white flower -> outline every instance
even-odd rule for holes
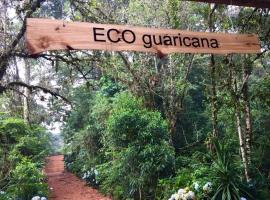
[[[94,173],[97,177],[98,176],[98,172],[95,168]]]
[[[194,188],[197,192],[200,188],[200,184],[199,186],[198,182],[196,182],[192,185],[194,185]]]
[[[182,200],[187,192],[185,189],[180,188],[178,191],[178,195],[180,196],[180,200],[181,198]]]
[[[248,200],[244,197],[240,197],[240,200]]]
[[[47,200],[47,198],[45,197],[41,197],[41,200]]]
[[[185,193],[185,199],[188,200],[194,200],[195,198],[195,193],[193,191],[189,191],[186,195]]]
[[[41,200],[39,196],[35,196],[30,200]]]
[[[84,173],[82,177],[82,179],[85,179],[86,177],[86,173]]]
[[[195,193],[193,191],[189,191],[188,188],[183,189],[181,188],[180,188],[177,193],[173,194],[169,199],[170,200],[195,200]]]
[[[203,187],[203,190],[208,193],[212,191],[212,183],[211,182],[207,182]]]
[[[2,194],[6,194],[5,193],[4,191],[0,191],[1,196]]]
[[[178,191],[178,194],[181,195],[187,192],[185,189],[180,188]]]
[[[172,195],[171,198],[175,200],[181,200],[179,194],[176,193]]]

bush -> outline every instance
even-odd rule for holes
[[[183,156],[178,156],[177,160],[180,160],[183,167],[179,168],[175,176],[159,180],[157,195],[160,197],[157,199],[168,199],[172,194],[177,195],[175,192],[182,188],[184,191],[191,191],[195,193],[197,199],[210,200],[217,200],[221,199],[232,200],[238,200],[242,197],[246,197],[248,199],[253,199],[250,193],[250,189],[241,176],[242,173],[241,164],[238,157],[233,156],[231,149],[224,145],[216,141],[215,144],[215,152],[212,154],[193,153],[193,155],[189,157]]]
[[[191,191],[195,193],[197,199],[206,199],[212,194],[212,190],[205,191],[202,187],[206,187],[207,183],[211,183],[211,187],[213,178],[209,171],[210,168],[203,164],[193,164],[197,162],[193,158],[189,158],[191,163],[189,167],[187,168],[180,168],[175,175],[176,176],[166,178],[164,179],[160,179],[158,184],[157,193],[158,199],[167,199],[173,194],[181,188],[185,190],[186,192]]]
[[[41,171],[31,160],[24,158],[15,168],[11,173],[11,178],[10,180],[11,184],[8,189],[7,191],[14,199],[19,198],[23,200],[28,200],[32,198],[32,197],[36,195],[43,196],[47,196],[48,192],[47,190],[48,188],[47,184],[44,183],[44,176],[41,172]]]
[[[213,164],[212,168],[215,175],[215,180],[218,186],[215,193],[212,198],[212,200],[224,199],[229,200],[236,200],[240,199],[241,196],[245,196],[249,199],[253,199],[251,195],[246,191],[242,182],[241,175],[240,163],[236,162],[233,158],[232,153],[226,149],[226,146],[216,141],[214,144],[215,146],[216,155],[213,160]]]
[[[11,199],[19,199],[26,200],[30,199],[35,195],[45,195],[47,192],[47,185],[43,183],[44,177],[41,172],[45,156],[50,152],[50,144],[49,137],[42,127],[32,125],[31,127],[23,122],[23,120],[14,118],[7,118],[3,117],[0,121],[0,184],[1,190],[0,198]]]
[[[127,93],[123,93],[116,97],[111,114],[107,122],[107,130],[104,136],[104,143],[106,154],[109,158],[109,162],[99,168],[101,176],[101,186],[104,191],[125,199],[130,198],[138,199],[140,198],[144,199],[155,198],[155,191],[157,184],[158,178],[163,176],[172,170],[174,163],[174,152],[168,143],[167,122],[161,118],[160,113],[143,109],[142,101]]]

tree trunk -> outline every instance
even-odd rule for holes
[[[30,96],[30,92],[29,88],[25,87],[24,90],[23,108],[23,114],[24,122],[28,124],[29,124],[29,101],[28,101]],[[25,82],[28,86],[30,83],[30,66],[28,62],[26,60],[25,63]]]
[[[217,101],[216,82],[216,69],[214,56],[215,55],[211,54],[210,65],[211,87],[211,101],[212,119],[212,136],[213,138],[218,137],[217,120],[217,112],[218,110],[217,105]],[[214,17],[214,13],[217,8],[217,4],[209,4],[210,8],[209,19],[209,31],[211,32],[215,32]]]
[[[250,179],[248,163],[247,152],[245,140],[245,136],[242,131],[241,122],[241,112],[239,99],[235,94],[237,94],[237,84],[235,79],[234,81],[234,97],[235,111],[236,123],[239,140],[239,141],[241,156],[244,168],[245,175],[247,182],[250,182],[251,179]]]
[[[212,137],[218,137],[217,120],[217,109],[218,111],[217,104],[217,99],[216,82],[216,71],[215,64],[214,55],[211,55],[210,69],[211,83],[211,102],[212,120]]]
[[[248,71],[247,67],[244,67],[243,80],[244,83],[243,84],[242,92],[243,98],[244,108],[245,126],[245,130],[246,136],[245,140],[246,146],[247,156],[249,166],[251,163],[251,149],[252,133],[251,114],[250,110],[250,106],[248,90],[249,90],[248,85],[249,69]]]
[[[235,111],[236,121],[237,129],[239,140],[240,149],[242,161],[243,162],[245,175],[247,181],[249,182],[250,180],[249,172],[248,167],[248,162],[246,150],[245,145],[244,134],[243,136],[241,125],[241,118],[240,114],[239,105],[236,105],[235,107]]]

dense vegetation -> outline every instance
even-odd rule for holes
[[[44,129],[38,126],[29,126],[21,119],[7,117],[5,114],[1,114],[0,119],[0,156],[1,154],[0,184],[1,189],[0,198],[1,200],[18,199],[26,200],[31,198],[36,195],[47,196],[48,192],[47,186],[44,182],[45,177],[42,171],[45,156],[50,153],[50,140]]]
[[[62,132],[64,145],[61,150],[65,155],[66,168],[86,181],[90,185],[115,199],[130,199],[211,200],[265,200],[270,199],[270,80],[270,27],[269,9],[217,5],[176,0],[131,0],[119,0],[83,1],[79,0],[43,1],[10,1],[0,4],[7,9],[4,15],[0,16],[6,24],[0,23],[6,36],[1,40],[0,79],[1,106],[0,125],[0,198],[12,198],[31,199],[32,195],[47,196],[47,188],[41,171],[45,157],[50,151],[49,134],[36,123],[48,127],[58,123],[63,125]],[[30,55],[25,51],[22,34],[25,30],[25,25],[22,20],[26,17],[43,17],[79,21],[122,24],[199,31],[235,33],[252,33],[258,35],[261,43],[261,53],[256,55],[238,55],[180,54],[162,55],[128,52],[76,51],[61,51]]]

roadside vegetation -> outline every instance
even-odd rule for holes
[[[48,135],[43,128],[36,125],[28,126],[22,119],[9,117],[5,114],[1,114],[0,119],[0,159],[0,188],[1,186],[0,197],[1,200],[21,199],[31,199],[34,195],[47,196],[48,194],[48,189],[42,169],[44,165],[44,158],[51,152],[50,145],[50,141]]]

